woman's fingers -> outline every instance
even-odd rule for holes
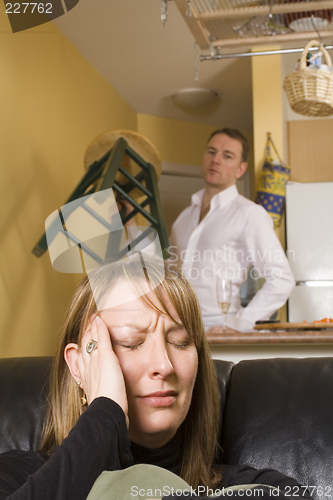
[[[127,398],[123,374],[117,357],[112,348],[110,336],[108,329],[104,321],[97,315],[87,330],[82,339],[81,357],[82,358],[80,366],[84,372],[84,389],[86,393],[89,405],[96,397],[104,396],[112,399],[120,405],[124,412],[127,419],[128,407]],[[87,346],[92,339],[97,343],[96,347],[89,354],[87,351]]]
[[[108,329],[105,322],[99,317],[101,316],[96,316],[96,317],[92,325],[95,333],[98,337],[98,344],[99,354],[111,353],[112,352],[114,354],[112,347],[110,336]]]

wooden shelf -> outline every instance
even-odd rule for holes
[[[256,5],[256,6],[233,8],[235,9],[221,10],[212,12],[194,13],[194,19],[202,21],[209,21],[223,19],[242,17],[249,17],[261,15],[269,15],[270,11],[269,5]],[[328,10],[332,9],[332,0],[325,0],[323,1],[314,1],[291,3],[275,4],[272,8],[272,14],[281,14],[301,12],[307,12],[315,10]]]
[[[272,11],[268,0],[266,0],[266,4],[255,0],[248,2],[244,0],[219,0],[217,9],[210,8],[209,3],[202,0],[192,0],[191,7],[191,16],[186,15],[188,7],[186,0],[174,0],[194,38],[202,50],[209,49],[210,46],[224,48],[231,47],[249,47],[259,44],[273,44],[285,42],[307,41],[312,38],[317,36],[314,30],[309,31],[308,22],[293,33],[290,28],[289,32],[278,34],[279,28],[288,30],[288,19],[294,14],[296,19],[303,17],[301,13],[307,13],[307,18],[313,16],[324,17],[328,20],[327,27],[322,26],[320,30],[322,38],[333,37],[333,0],[286,1],[282,0],[273,0]],[[245,26],[254,19],[267,18],[270,13],[281,17],[286,26],[277,26],[273,24],[269,33],[256,32],[249,34],[240,33],[239,29]]]

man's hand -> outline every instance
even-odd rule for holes
[[[121,200],[117,202],[117,205],[119,212],[123,209],[125,209],[125,216],[127,216],[133,211],[133,207],[127,200],[123,199],[121,199]],[[124,224],[126,226],[136,226],[136,223],[133,216],[129,221]]]

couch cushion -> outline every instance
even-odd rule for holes
[[[248,464],[258,468],[271,467],[295,478],[303,485],[317,486],[313,492],[314,497],[329,498],[333,493],[333,358],[310,358],[306,359],[275,359],[243,361],[237,364],[232,371],[224,416],[223,436],[222,443],[225,453],[225,462],[232,464]]]

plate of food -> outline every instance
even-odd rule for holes
[[[311,322],[304,321],[302,322],[268,322],[270,321],[265,322],[261,322],[253,327],[256,330],[308,330],[333,329],[333,318],[323,318],[323,319]]]

